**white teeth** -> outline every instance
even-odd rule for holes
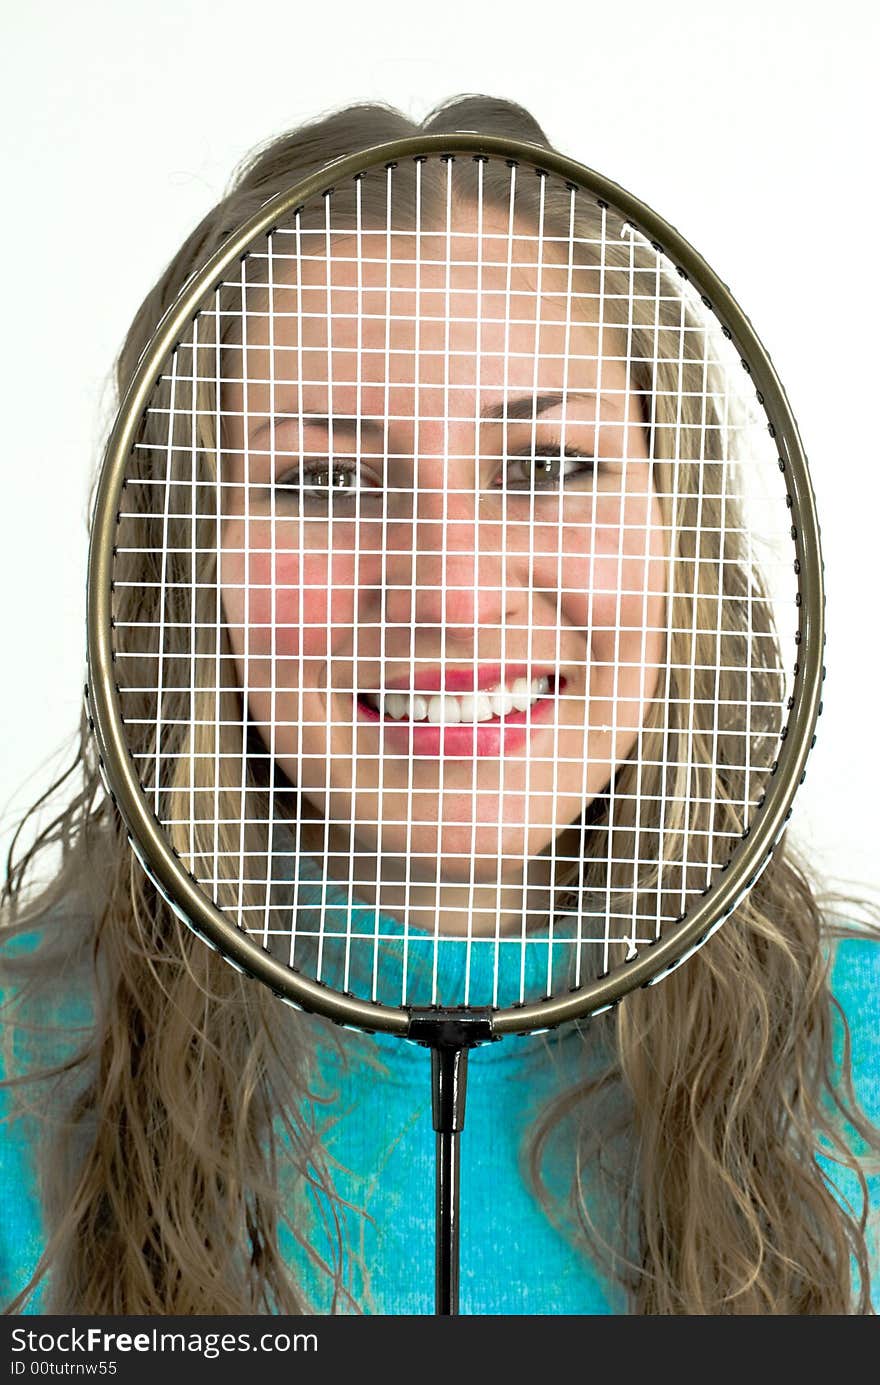
[[[408,699],[411,704],[409,715],[412,721],[418,721],[424,720],[428,717],[429,707],[429,700],[425,697],[419,694],[414,694]]]
[[[532,685],[527,679],[519,678],[513,681],[510,691],[514,706],[518,711],[525,712],[533,699]]]
[[[493,691],[490,695],[490,702],[493,716],[498,717],[503,717],[512,707],[512,702],[509,694],[505,688],[500,688]]]
[[[399,693],[387,693],[383,699],[383,711],[385,716],[397,720],[402,719],[408,715],[410,706],[410,695]]]
[[[491,696],[484,692],[479,692],[475,694],[465,694],[460,698],[461,710],[461,721],[467,723],[475,723],[491,719],[493,715]]]
[[[458,696],[447,693],[438,693],[428,696],[418,693],[390,692],[377,697],[368,696],[367,700],[388,719],[430,723],[435,725],[472,724],[486,721],[494,717],[504,718],[513,711],[525,712],[537,701],[547,696],[550,691],[550,677],[544,676],[530,681],[519,677],[508,687],[502,686],[489,691],[479,691]]]
[[[430,724],[457,724],[463,719],[459,698],[446,694],[436,694],[428,701],[427,719]]]

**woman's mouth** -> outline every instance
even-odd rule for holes
[[[561,685],[561,680],[548,675],[531,678],[517,677],[490,688],[457,694],[446,691],[398,690],[378,692],[358,693],[358,708],[370,720],[438,726],[469,725],[503,721],[515,713],[526,714],[539,703],[554,695]]]

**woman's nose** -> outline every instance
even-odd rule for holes
[[[476,631],[503,625],[512,593],[508,591],[500,523],[481,521],[479,492],[451,474],[446,485],[429,484],[427,476],[412,500],[415,518],[395,525],[385,571],[385,624],[403,624],[414,629],[440,631],[460,643],[475,643]]]

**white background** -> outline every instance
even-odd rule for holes
[[[483,0],[361,0],[212,0],[33,0],[7,7],[1,41],[0,128],[3,132],[2,443],[0,522],[5,666],[0,684],[0,844],[5,852],[17,814],[45,787],[78,722],[83,676],[87,492],[110,411],[108,375],[135,308],[184,236],[221,193],[234,166],[253,146],[308,118],[355,100],[382,99],[419,118],[445,97],[475,91],[515,99],[532,110],[558,148],[625,185],[679,228],[731,287],[765,342],[789,394],[812,464],[826,549],[829,629],[825,715],[794,821],[803,850],[830,881],[856,881],[876,891],[878,734],[880,307],[878,300],[878,87],[880,8],[873,0]]]

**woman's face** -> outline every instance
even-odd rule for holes
[[[255,298],[244,323],[246,346],[227,351],[223,471],[225,519],[220,579],[229,634],[251,719],[315,819],[332,823],[331,839],[379,862],[375,878],[400,879],[404,859],[414,880],[476,883],[523,879],[524,861],[548,854],[632,750],[655,690],[664,643],[665,546],[640,407],[622,360],[625,332],[594,326],[596,277],[582,270],[572,282],[565,264],[536,265],[534,235],[509,247],[506,216],[484,213],[482,240],[469,228],[423,236],[418,264],[414,238],[364,234],[360,267],[355,235],[335,239],[328,258],[319,237],[303,238],[299,268],[280,255],[273,267],[273,316]]]

